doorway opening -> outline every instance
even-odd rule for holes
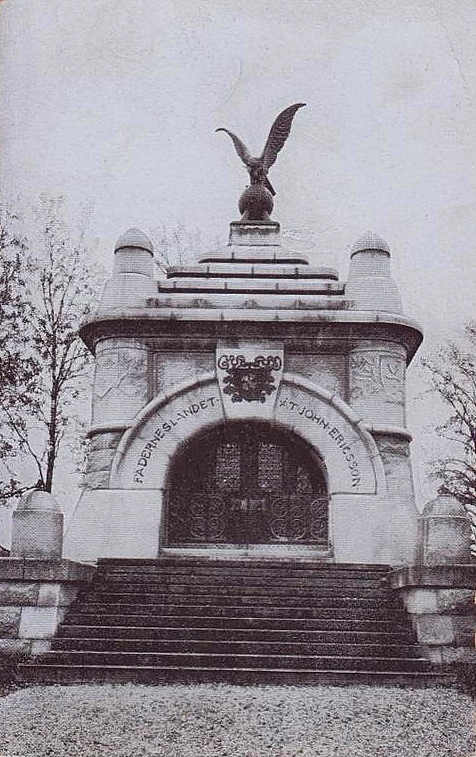
[[[316,452],[298,436],[268,423],[257,421],[239,421],[223,424],[199,435],[182,447],[171,464],[166,495],[165,544],[171,547],[180,546],[277,544],[328,545],[328,490],[324,466]]]

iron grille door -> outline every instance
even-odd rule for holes
[[[167,540],[170,545],[217,543],[240,545],[263,543],[328,543],[328,502],[326,484],[319,461],[300,439],[286,435],[266,424],[250,422],[228,424],[188,445],[172,469],[168,499]]]

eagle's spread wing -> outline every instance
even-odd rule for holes
[[[274,163],[278,153],[282,148],[289,135],[294,116],[297,110],[305,105],[305,103],[297,103],[287,108],[278,115],[271,128],[262,156],[264,173],[266,173]]]
[[[226,128],[221,127],[214,130],[217,132],[222,131],[228,134],[232,140],[238,155],[246,166],[251,166],[253,158],[244,144],[237,136]]]

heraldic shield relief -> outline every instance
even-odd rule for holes
[[[222,381],[226,385],[223,390],[225,394],[230,395],[232,402],[251,402],[256,401],[264,403],[267,396],[276,391],[275,377],[271,373],[280,370],[282,366],[281,357],[274,355],[265,356],[259,355],[252,361],[247,361],[243,355],[239,355],[222,355],[219,360],[218,367],[226,371],[228,375]]]
[[[255,414],[257,409],[255,403],[261,406],[259,414],[265,414],[272,411],[283,370],[283,349],[267,350],[259,350],[258,346],[248,347],[241,346],[235,349],[222,349],[217,352],[216,366],[223,402],[228,415],[236,416],[250,413]],[[245,409],[248,404],[249,410]]]

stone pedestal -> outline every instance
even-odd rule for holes
[[[388,579],[391,587],[398,591],[406,610],[410,614],[417,640],[424,654],[434,663],[446,663],[470,661],[476,662],[475,637],[476,625],[475,591],[476,581],[476,565],[465,565],[411,566],[397,569],[391,572]]]
[[[425,506],[420,521],[421,562],[425,565],[461,564],[469,561],[471,553],[471,525],[464,507],[456,498],[450,495],[440,495]]]
[[[23,497],[17,509],[12,516],[12,542],[11,557],[46,559],[58,559],[62,557],[63,534],[63,516],[56,501],[52,495],[46,492],[34,490]]]

